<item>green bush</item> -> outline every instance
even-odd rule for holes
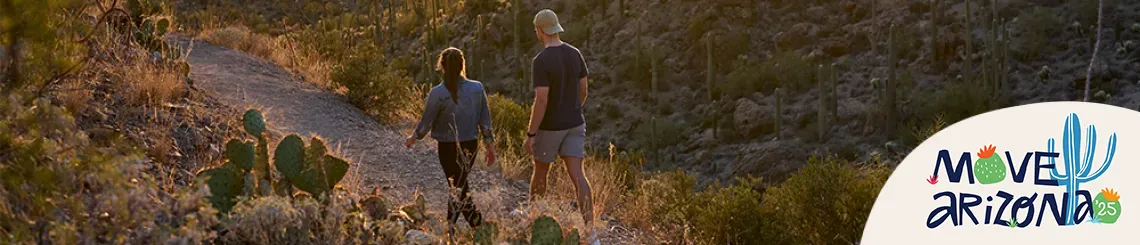
[[[511,142],[513,141],[504,140],[509,138],[516,142],[521,142],[530,123],[530,115],[529,106],[523,106],[506,97],[499,94],[489,94],[488,101],[491,112],[494,131],[496,139],[504,139],[496,142],[501,143]]]
[[[698,193],[696,197],[694,212],[691,226],[698,240],[708,244],[780,244],[777,234],[784,229],[776,226],[771,218],[771,214],[760,205],[763,193],[757,189],[762,187],[761,178],[739,178],[737,184],[721,188],[714,188]]]
[[[330,78],[333,83],[345,87],[347,91],[346,95],[353,104],[370,115],[374,115],[385,121],[390,121],[398,119],[401,113],[407,111],[419,98],[412,98],[411,90],[413,83],[402,70],[392,68],[372,45],[362,45],[346,55],[337,67],[333,69]]]
[[[675,145],[681,143],[688,128],[688,127],[674,120],[670,120],[665,118],[656,118],[656,139],[654,139],[654,133],[653,120],[647,120],[637,127],[635,134],[637,138],[642,145],[647,147],[655,141],[658,147],[663,147]]]
[[[1049,41],[1063,31],[1063,25],[1062,21],[1055,12],[1048,8],[1040,7],[1035,7],[1034,9],[1022,13],[1018,18],[1015,30],[1020,30],[1014,41],[1013,49],[1024,59],[1031,60],[1042,58],[1042,55],[1055,52],[1056,48],[1055,44]]]
[[[807,164],[777,187],[769,188],[764,195],[764,208],[770,211],[781,229],[779,234],[794,244],[847,244],[859,242],[864,225],[876,198],[891,171],[887,166],[876,164],[871,164],[864,167],[858,167],[833,157],[812,157]]]

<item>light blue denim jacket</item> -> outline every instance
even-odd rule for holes
[[[462,80],[457,83],[458,103],[452,101],[452,95],[442,83],[432,88],[426,100],[425,110],[415,130],[413,137],[419,140],[426,136],[429,130],[433,139],[440,142],[459,142],[475,140],[482,134],[484,141],[493,142],[492,120],[486,94],[482,83],[472,80]]]

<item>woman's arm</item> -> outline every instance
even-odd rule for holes
[[[425,102],[425,108],[420,120],[417,125],[413,133],[410,137],[417,140],[421,139],[426,136],[431,129],[438,115],[439,109],[439,105],[437,96],[435,92],[430,92]]]
[[[483,90],[481,99],[482,103],[479,114],[479,119],[478,123],[479,125],[480,131],[483,136],[484,141],[488,144],[494,143],[494,135],[492,123],[492,115],[490,114],[489,103],[485,90]]]

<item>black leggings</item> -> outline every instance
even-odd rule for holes
[[[448,215],[448,221],[454,224],[458,219],[459,215],[462,215],[472,227],[481,225],[481,215],[474,205],[469,195],[469,187],[467,178],[472,168],[478,148],[478,140],[459,142],[458,145],[454,142],[439,142],[438,146],[440,163],[449,181],[449,186],[453,189],[458,189],[458,193],[451,193],[449,190]]]

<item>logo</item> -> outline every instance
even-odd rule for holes
[[[1140,186],[1140,151],[1140,124],[1140,113],[1123,108],[1100,104],[1077,102],[1050,102],[1007,108],[972,117],[950,126],[919,145],[898,165],[879,195],[869,217],[861,244],[957,244],[963,242],[995,243],[1001,241],[1053,244],[1073,242],[1124,241],[1140,239],[1140,224],[1124,214],[1123,205],[1129,194]]]
[[[1097,158],[1098,135],[1095,125],[1089,125],[1086,132],[1082,127],[1078,114],[1072,112],[1064,122],[1062,140],[1058,143],[1053,137],[1047,140],[1046,149],[1031,149],[998,151],[995,145],[987,145],[977,150],[975,160],[971,162],[972,152],[961,152],[955,165],[953,150],[941,149],[933,159],[933,174],[925,182],[936,186],[940,173],[948,177],[945,189],[950,189],[960,184],[981,185],[994,185],[1008,180],[1019,185],[1032,185],[1041,191],[1028,196],[1016,196],[1000,188],[994,188],[993,193],[974,193],[945,190],[934,194],[932,198],[946,202],[931,211],[926,223],[927,228],[935,229],[945,225],[948,220],[955,226],[964,225],[997,225],[1020,228],[1053,224],[1061,226],[1068,226],[1086,223],[1114,224],[1119,218],[1121,211],[1118,192],[1104,187],[1093,200],[1089,190],[1083,189],[1081,185],[1089,186],[1109,169],[1116,153],[1118,136],[1114,133],[1109,137],[1105,151]],[[1062,145],[1059,153],[1055,151],[1058,144]],[[1093,163],[1098,159],[1103,159],[1103,163]],[[1057,158],[1061,158],[1061,164],[1057,164]],[[962,180],[964,174],[967,180]]]

